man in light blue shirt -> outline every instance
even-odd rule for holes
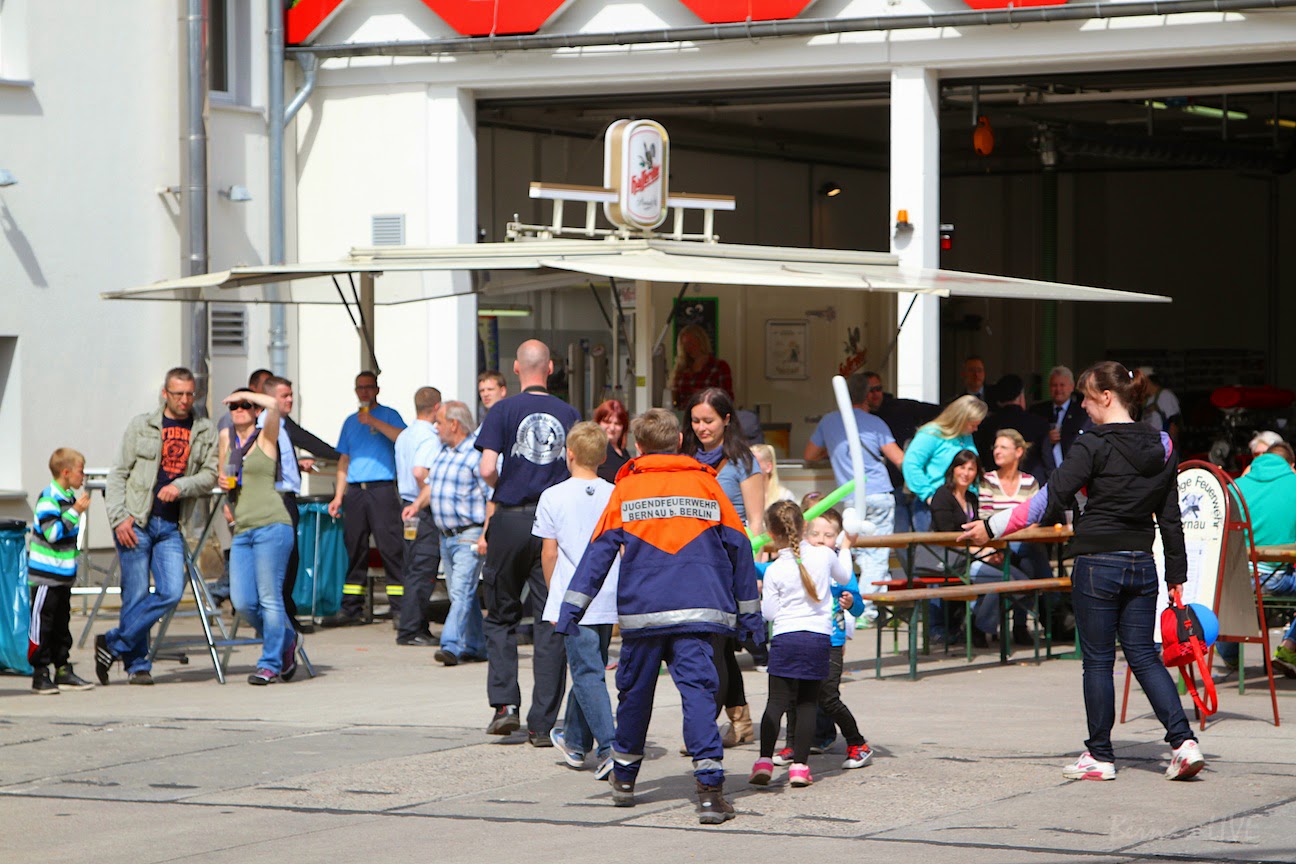
[[[382,558],[387,581],[387,593],[393,618],[398,620],[403,594],[402,571],[404,554],[400,513],[401,505],[396,483],[395,442],[406,425],[398,411],[377,402],[379,391],[376,373],[363,370],[355,379],[355,392],[361,408],[345,420],[339,437],[336,491],[327,509],[331,516],[342,514],[349,564],[340,612],[321,621],[322,626],[346,626],[361,623],[368,563],[369,539],[371,534]]]
[[[403,504],[402,520],[418,522],[412,539],[409,530],[405,531],[405,543],[403,579],[405,592],[397,627],[397,645],[428,647],[437,644],[430,633],[427,611],[440,561],[440,538],[429,508],[413,506],[427,480],[430,466],[441,448],[435,421],[441,402],[441,392],[435,387],[421,387],[413,395],[417,419],[396,438],[395,449],[397,484]]]
[[[887,424],[869,412],[869,392],[870,378],[877,378],[873,372],[861,372],[853,375],[846,381],[863,454],[865,487],[865,519],[873,523],[878,534],[893,534],[895,515],[895,497],[893,487],[884,459],[898,466],[903,463],[903,452],[895,441]],[[843,485],[854,477],[849,445],[842,416],[838,411],[823,416],[806,446],[803,457],[808,461],[830,459],[837,485]],[[854,549],[861,572],[860,583],[864,590],[873,590],[872,582],[887,579],[889,549]],[[872,620],[877,614],[872,604],[865,604],[864,615]]]

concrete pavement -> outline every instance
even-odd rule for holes
[[[1243,698],[1230,683],[1221,689],[1221,713],[1200,737],[1209,768],[1192,783],[1168,783],[1160,777],[1169,756],[1158,725],[1135,687],[1130,722],[1116,728],[1120,775],[1111,783],[1065,782],[1059,768],[1078,752],[1085,734],[1078,661],[998,665],[997,653],[981,652],[972,666],[956,658],[923,659],[921,681],[905,680],[903,656],[888,659],[890,679],[873,680],[871,631],[851,642],[842,692],[878,755],[867,769],[842,771],[843,745],[811,760],[817,783],[808,789],[790,789],[780,771],[771,787],[756,790],[744,781],[757,750],[751,745],[728,751],[729,793],[740,815],[722,828],[698,826],[692,809],[690,763],[676,754],[681,740],[679,698],[666,675],[660,682],[636,809],[613,808],[607,785],[560,765],[555,751],[486,735],[485,664],[435,665],[430,648],[398,647],[387,624],[314,633],[306,643],[320,677],[262,688],[245,685],[257,649],[236,650],[229,685],[218,685],[204,655],[194,653],[188,666],[164,662],[155,667],[156,687],[130,687],[118,667],[110,687],[49,697],[29,696],[27,678],[0,677],[0,843],[4,860],[148,864],[173,861],[234,862],[256,857],[330,861],[476,861],[491,859],[599,861],[772,860],[790,855],[858,861],[1054,862],[1059,861],[1296,861],[1296,753],[1290,726],[1273,727],[1267,690],[1253,677]],[[765,677],[747,668],[746,685],[754,715],[764,709]],[[1281,681],[1280,706],[1296,724],[1296,681]],[[80,674],[93,677],[91,651],[73,654]]]

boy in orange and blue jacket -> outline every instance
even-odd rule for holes
[[[684,744],[693,757],[701,824],[718,824],[734,817],[734,808],[723,798],[723,746],[714,721],[718,678],[711,654],[715,637],[746,638],[763,643],[765,634],[750,542],[736,512],[716,480],[714,470],[678,453],[680,425],[671,412],[654,408],[632,421],[632,431],[642,455],[622,467],[614,492],[564,597],[555,632],[571,634],[598,592],[618,552],[622,553],[617,600],[619,624],[623,641],[616,678],[619,699],[611,781],[616,806],[632,806],[660,665],[665,661],[682,697]]]

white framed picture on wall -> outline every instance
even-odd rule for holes
[[[808,354],[809,328],[808,321],[804,319],[772,319],[766,321],[765,336],[765,375],[768,380],[804,380],[809,378]]]

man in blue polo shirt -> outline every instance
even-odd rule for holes
[[[422,490],[426,487],[430,467],[441,447],[435,422],[441,403],[441,393],[436,387],[424,386],[414,393],[416,419],[398,437],[395,446],[398,490],[403,504],[402,520],[418,520],[413,539],[406,534],[403,577],[405,592],[398,621],[396,643],[405,646],[429,647],[437,644],[430,633],[427,612],[440,562],[440,537],[430,509],[424,504],[418,504]]]
[[[903,452],[895,441],[887,424],[869,412],[870,378],[877,378],[872,372],[861,372],[853,375],[846,381],[863,455],[866,493],[864,518],[876,525],[876,534],[893,533],[895,514],[895,500],[894,489],[885,461],[900,467],[903,461]],[[824,415],[806,446],[803,457],[808,461],[830,459],[837,485],[843,485],[854,477],[852,462],[843,419],[838,411]],[[887,577],[889,549],[859,549],[854,551],[861,570],[860,583],[866,587]],[[877,617],[871,603],[867,604],[863,614],[870,618]]]
[[[533,608],[543,610],[548,594],[541,564],[542,541],[531,534],[538,500],[544,490],[570,477],[566,462],[566,431],[581,418],[576,409],[547,392],[546,384],[553,367],[548,346],[537,340],[528,340],[518,347],[514,368],[523,392],[498,401],[485,418],[474,446],[482,452],[480,475],[494,490],[487,520],[483,575],[488,611],[485,626],[488,660],[488,698],[495,712],[486,732],[505,736],[519,728],[520,691],[517,668],[517,628],[523,614],[521,594],[529,586]],[[565,691],[566,659],[563,641],[555,635],[553,623],[534,621],[533,690],[527,721],[528,740],[535,747],[551,747],[550,736]]]
[[[406,425],[397,410],[378,403],[377,374],[363,370],[355,379],[355,392],[361,408],[345,420],[339,438],[336,492],[327,509],[332,517],[343,511],[345,541],[349,563],[340,612],[321,621],[322,626],[346,626],[361,623],[370,535],[379,550],[387,578],[388,594],[393,620],[399,620],[402,592],[403,543],[400,500],[395,483],[395,442]]]

